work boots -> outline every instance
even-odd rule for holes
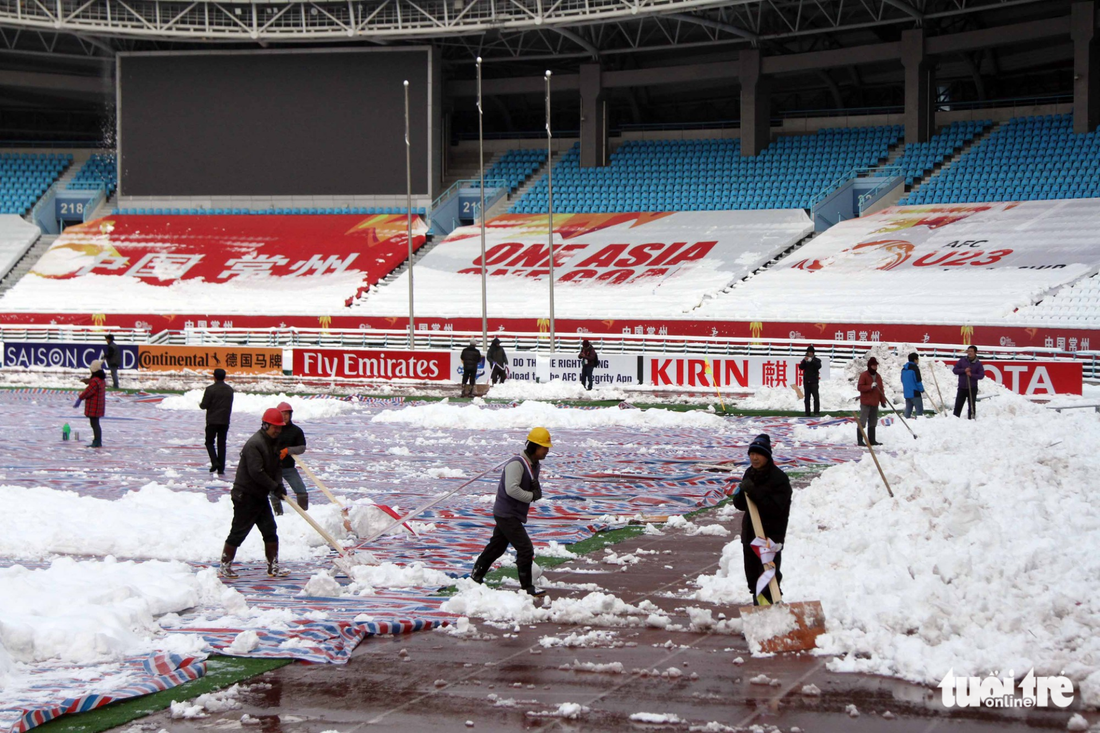
[[[309,495],[303,494],[299,495],[296,495],[297,502],[299,507],[304,510],[308,510],[309,503],[308,496]]]
[[[532,571],[529,564],[526,568],[518,569],[518,578],[522,590],[534,597],[539,597],[545,595],[546,591],[536,587],[533,583],[532,576]]]
[[[470,577],[475,583],[482,584],[487,573],[488,569],[475,564],[473,569],[470,574]]]
[[[265,542],[265,554],[267,561],[267,575],[274,578],[289,576],[289,571],[281,568],[278,559],[278,541],[274,542]]]
[[[232,569],[232,565],[237,548],[227,543],[223,547],[220,563],[219,572],[220,577],[231,579],[235,579],[240,576]]]

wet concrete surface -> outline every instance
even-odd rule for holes
[[[594,583],[632,605],[646,599],[666,610],[684,630],[616,626],[600,646],[574,648],[541,646],[540,638],[586,632],[592,628],[553,624],[516,627],[475,622],[476,630],[462,637],[441,630],[365,640],[345,666],[293,664],[242,684],[241,707],[195,720],[175,720],[166,710],[127,727],[151,731],[259,730],[265,733],[378,730],[399,732],[471,730],[488,731],[544,730],[579,731],[710,730],[893,732],[957,731],[961,733],[1064,730],[1073,710],[946,710],[940,702],[940,691],[886,678],[829,672],[826,658],[805,654],[752,658],[742,635],[689,631],[685,607],[710,608],[714,616],[737,616],[737,608],[716,606],[690,599],[695,576],[716,573],[722,548],[740,529],[740,515],[720,522],[731,530],[730,536],[642,535],[609,548],[618,555],[635,554],[641,561],[625,568],[598,562],[603,553],[546,571],[553,585]],[[682,722],[672,725],[635,722],[629,716],[641,712],[676,715]],[[574,719],[536,715],[556,711],[562,703],[577,703],[587,709]],[[622,664],[622,671],[584,671],[574,668],[586,664]],[[587,590],[551,589],[552,597],[581,596]],[[718,522],[712,512],[693,521],[703,525]],[[819,695],[802,694],[806,685],[817,686]],[[770,683],[749,682],[764,674]],[[244,713],[253,719],[242,725]]]

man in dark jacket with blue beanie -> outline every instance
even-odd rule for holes
[[[781,582],[781,551],[787,529],[792,496],[792,489],[787,475],[777,467],[772,459],[770,435],[761,434],[754,439],[748,449],[750,465],[733,495],[733,503],[736,508],[744,512],[741,532],[746,580],[755,605],[769,605],[772,601],[770,588],[765,587],[758,593],[757,582],[766,569],[753,544],[756,534],[746,499],[750,499],[757,508],[764,536],[780,549],[773,559],[776,583]]]
[[[541,461],[545,458],[552,446],[550,435],[546,428],[536,427],[528,434],[524,452],[508,461],[504,467],[498,487],[493,513],[496,526],[491,539],[476,561],[470,576],[475,582],[482,583],[486,574],[496,560],[503,555],[510,543],[515,548],[518,577],[522,589],[532,596],[542,596],[546,592],[534,586],[532,574],[533,546],[524,526],[526,522],[530,504],[541,499],[542,495],[539,479]]]

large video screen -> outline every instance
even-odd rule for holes
[[[120,194],[124,196],[227,196],[394,195],[406,192],[404,80],[408,80],[413,195],[429,195],[432,126],[430,118],[431,50],[426,49],[281,52],[218,52],[121,54],[118,71],[118,130]]]

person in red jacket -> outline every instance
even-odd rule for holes
[[[87,386],[80,394],[74,403],[74,408],[79,407],[82,401],[85,406],[84,415],[89,418],[93,434],[93,442],[87,447],[94,448],[102,447],[102,436],[100,420],[105,414],[105,395],[106,391],[105,374],[100,360],[95,360],[90,364],[91,376],[87,381]]]
[[[876,439],[876,431],[879,407],[886,408],[886,402],[881,379],[877,372],[878,363],[876,357],[871,357],[867,364],[867,370],[860,375],[857,386],[860,394],[860,403],[861,407],[859,423],[865,429],[871,445],[881,445]],[[862,431],[857,431],[857,444],[861,446],[865,445]]]

